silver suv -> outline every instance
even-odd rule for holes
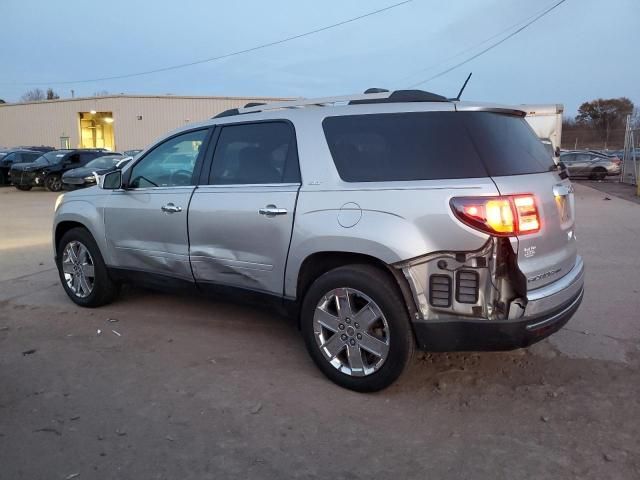
[[[124,169],[103,176],[97,187],[69,193],[58,199],[53,230],[55,257],[64,290],[76,304],[93,308],[113,301],[121,283],[131,281],[166,287],[179,283],[229,298],[241,291],[242,297],[278,307],[297,318],[310,355],[322,372],[337,384],[358,391],[376,391],[389,385],[400,375],[416,347],[430,351],[515,349],[540,340],[561,328],[576,311],[583,297],[583,262],[576,252],[573,188],[565,173],[559,170],[523,118],[524,112],[513,108],[456,101],[423,91],[381,91],[359,95],[250,106],[222,113],[208,121],[179,129],[145,150]]]

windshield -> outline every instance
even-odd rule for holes
[[[109,168],[114,166],[124,157],[118,156],[102,156],[104,157],[99,157],[87,163],[86,166],[88,168]]]
[[[34,165],[48,165],[60,163],[68,151],[52,151],[46,153],[42,155],[37,159],[35,160]]]

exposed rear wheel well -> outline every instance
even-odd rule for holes
[[[88,231],[84,225],[78,222],[72,221],[63,221],[58,224],[56,228],[55,235],[55,242],[54,247],[57,258],[58,250],[58,246],[64,234],[70,230],[74,228],[82,228]]]
[[[334,252],[319,252],[311,255],[304,260],[299,271],[296,294],[297,299],[296,303],[301,304],[308,289],[315,280],[325,273],[336,268],[347,265],[362,264],[373,266],[385,274],[392,282],[398,286],[399,290],[402,295],[409,310],[409,314],[413,317],[416,311],[415,304],[408,283],[400,271],[395,269],[379,259],[368,255],[356,253]]]

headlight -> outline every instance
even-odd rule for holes
[[[88,183],[95,183],[96,181],[96,179],[94,175],[89,176],[85,177],[84,176],[84,181]]]
[[[54,212],[56,212],[63,201],[64,195],[65,194],[62,194],[58,196],[55,203]]]

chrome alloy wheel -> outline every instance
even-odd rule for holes
[[[95,280],[95,271],[93,259],[88,249],[80,242],[75,240],[68,243],[63,251],[62,262],[62,269],[67,286],[78,298],[85,298],[90,295],[93,289]]]
[[[380,308],[373,300],[360,291],[350,288],[339,288],[330,291],[321,298],[314,311],[313,326],[316,342],[325,359],[339,371],[348,375],[361,377],[369,375],[379,370],[387,358],[389,351],[389,327],[387,321]]]

